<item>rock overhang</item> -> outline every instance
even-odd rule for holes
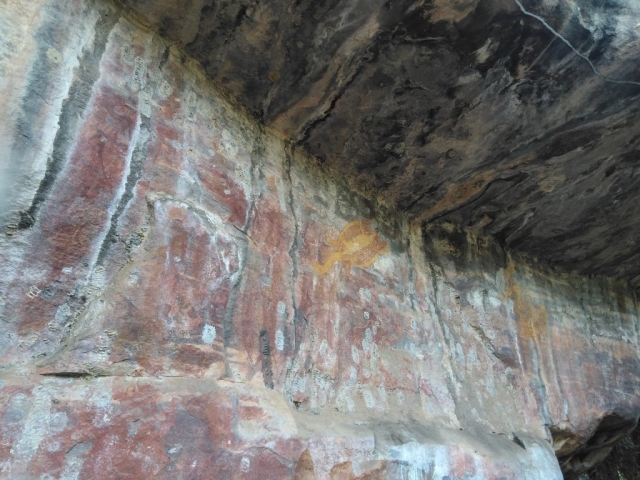
[[[637,23],[640,6],[631,1],[504,0],[424,1],[290,2],[124,1],[125,5],[200,62],[210,76],[264,122],[333,170],[420,223],[451,221],[477,233],[492,235],[507,247],[581,273],[611,276],[640,286],[640,253],[636,247],[640,221],[634,210],[640,199],[636,161],[640,150],[640,123],[637,100],[640,96],[640,35]]]

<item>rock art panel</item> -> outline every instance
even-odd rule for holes
[[[352,221],[344,227],[337,238],[327,237],[325,240],[331,248],[327,251],[326,258],[322,264],[314,261],[313,268],[319,274],[324,274],[328,273],[336,262],[342,263],[345,268],[345,274],[350,275],[351,267],[366,268],[372,265],[376,260],[378,256],[388,251],[387,242],[380,239],[380,234],[371,230],[371,222],[366,220]]]
[[[634,208],[640,200],[636,162],[640,148],[640,118],[635,107],[640,97],[640,33],[637,26],[640,4],[635,0],[588,1],[560,0],[396,0],[336,0],[330,3],[278,0],[254,6],[240,0],[209,4],[201,0],[176,4],[173,0],[122,0],[128,8],[199,60],[208,74],[250,110],[251,114],[315,156],[319,163],[354,180],[352,184],[400,210],[428,221],[441,218],[495,237],[510,248],[583,273],[613,276],[640,286],[640,255],[635,244],[640,232]]]
[[[0,471],[3,478],[197,478],[303,478],[334,479],[397,478],[556,479],[581,473],[603,457],[621,436],[634,427],[640,413],[637,300],[621,281],[566,272],[503,249],[493,240],[444,223],[423,227],[354,192],[348,181],[328,174],[312,159],[262,126],[218,88],[191,57],[105,2],[35,1],[39,16],[26,16],[22,1],[12,0],[0,7],[17,25],[30,19],[34,26],[7,30],[10,44],[32,28],[52,35],[26,35],[27,51],[15,69],[33,68],[34,74],[12,86],[18,98],[63,91],[58,111],[44,102],[37,114],[8,97],[1,97],[46,133],[39,143],[24,143],[11,115],[0,121],[12,149],[10,160],[37,180],[16,182],[16,203],[3,219],[0,241]],[[36,69],[36,52],[60,51],[60,68],[53,79]],[[56,152],[47,173],[41,150]],[[4,63],[12,78],[23,78]],[[66,15],[77,22],[57,22]]]

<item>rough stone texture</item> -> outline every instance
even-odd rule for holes
[[[497,237],[502,244],[569,269],[625,279],[640,287],[640,254],[637,248],[640,224],[634,208],[640,201],[637,167],[640,125],[637,105],[640,98],[640,3],[634,0],[351,0],[320,2],[314,0],[226,1],[124,0],[127,5],[202,62],[208,74],[241,100],[255,115],[325,162],[417,219],[428,222],[443,218]]]
[[[9,1],[0,6],[1,143],[9,158],[9,197],[0,240],[0,475],[4,478],[237,478],[357,479],[394,478],[557,479],[584,471],[605,456],[617,440],[633,429],[640,414],[637,304],[634,291],[618,280],[569,274],[505,250],[491,239],[463,231],[451,224],[421,226],[354,193],[351,184],[328,173],[228,99],[210,81],[204,71],[178,47],[122,17],[121,11],[103,2]]]
[[[614,448],[611,454],[606,457],[606,459],[589,472],[589,480],[607,480],[611,479],[640,480],[640,429],[636,427],[636,429],[629,435],[621,440]]]

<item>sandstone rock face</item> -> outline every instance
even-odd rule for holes
[[[0,142],[7,161],[0,257],[0,477],[17,478],[505,479],[557,479],[583,472],[605,456],[617,440],[634,428],[640,412],[637,303],[634,291],[618,280],[570,274],[503,249],[492,240],[446,224],[425,226],[355,193],[350,183],[322,169],[274,131],[263,127],[210,82],[204,70],[179,47],[139,25],[105,2],[38,0],[27,2],[10,0],[0,5],[0,96],[5,114],[0,121]]]
[[[569,269],[625,279],[640,287],[640,253],[636,247],[640,227],[634,208],[640,201],[636,167],[640,149],[638,102],[640,98],[640,2],[633,0],[337,0],[325,3],[314,0],[226,1],[124,0],[127,5],[164,34],[181,45],[205,66],[207,72],[260,118],[336,170],[351,177],[401,210],[424,222],[445,219],[497,237],[502,244]]]

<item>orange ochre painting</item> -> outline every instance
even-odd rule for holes
[[[388,248],[387,242],[380,239],[380,234],[371,228],[371,221],[367,220],[357,220],[349,223],[345,226],[336,239],[329,237],[326,238],[326,242],[330,247],[323,257],[325,258],[324,263],[318,263],[314,261],[312,265],[316,273],[323,275],[328,273],[336,262],[340,262],[344,265],[346,274],[349,275],[351,267],[367,268],[375,262],[378,256],[387,252]]]

